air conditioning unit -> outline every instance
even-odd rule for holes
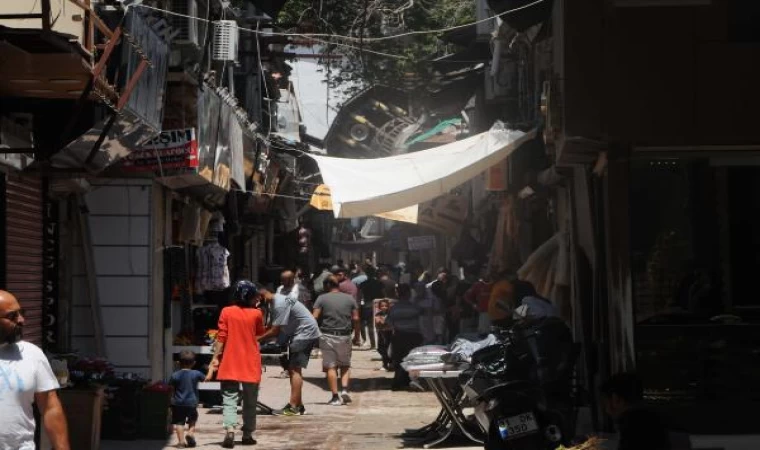
[[[239,32],[237,22],[233,20],[221,20],[214,23],[213,58],[218,61],[237,61],[239,36]]]
[[[171,25],[178,33],[172,41],[177,44],[190,44],[199,46],[206,31],[207,23],[201,20],[188,18],[183,16],[187,16],[197,18],[205,18],[207,5],[205,1],[201,1],[202,8],[199,8],[199,0],[170,0],[169,6],[169,10],[182,16],[169,14],[168,18]]]

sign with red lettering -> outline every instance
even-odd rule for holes
[[[187,128],[189,129],[170,130],[162,132],[155,138],[145,144],[141,148],[134,151],[124,158],[123,167],[126,171],[136,172],[155,171],[164,171],[172,169],[195,169],[199,168],[198,147],[195,128]]]

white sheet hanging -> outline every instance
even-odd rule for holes
[[[343,218],[367,216],[397,210],[430,200],[448,192],[507,157],[522,144],[536,137],[536,130],[526,132],[505,129],[501,122],[497,122],[489,131],[453,143],[422,151],[389,157],[372,159],[351,159],[309,155],[318,163],[324,183],[330,188],[335,218]]]

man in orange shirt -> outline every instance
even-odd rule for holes
[[[497,279],[492,286],[488,305],[488,315],[493,326],[504,327],[511,325],[512,319],[512,313],[515,308],[514,287],[513,283],[507,278],[507,274],[502,273]]]
[[[478,333],[488,333],[491,326],[491,321],[488,312],[490,297],[493,286],[493,280],[495,277],[485,266],[481,271],[479,279],[465,292],[464,297],[465,301],[471,305],[478,313],[478,324],[477,329]]]
[[[259,294],[255,285],[246,279],[236,283],[233,298],[234,304],[222,309],[219,320],[217,339],[214,345],[214,353],[207,381],[218,367],[217,378],[221,383],[223,402],[223,425],[226,431],[222,448],[234,448],[234,431],[237,426],[237,408],[240,397],[240,385],[242,384],[243,415],[242,445],[255,445],[256,414],[259,386],[261,379],[261,356],[257,336],[264,334],[263,314],[254,306]]]

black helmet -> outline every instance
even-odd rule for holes
[[[258,289],[256,285],[252,282],[248,280],[241,280],[236,283],[233,295],[233,299],[235,303],[242,304],[251,304],[254,298],[258,293]]]

